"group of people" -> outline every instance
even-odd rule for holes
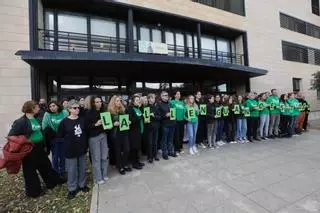
[[[184,154],[183,145],[185,141],[188,145],[188,154],[193,155],[199,154],[198,147],[214,149],[221,147],[226,143],[243,143],[291,136],[300,134],[307,129],[308,115],[311,107],[300,93],[282,94],[279,98],[276,89],[272,89],[271,93],[267,92],[258,94],[250,92],[246,96],[212,95],[202,96],[201,91],[182,99],[180,91],[176,91],[170,99],[167,91],[162,91],[158,97],[154,94],[134,94],[128,102],[117,95],[113,95],[106,104],[100,96],[90,96],[76,100],[50,101],[47,105],[42,98],[38,103],[34,101],[26,101],[21,109],[24,115],[13,123],[9,135],[24,135],[35,145],[32,151],[22,160],[25,183],[26,195],[32,197],[37,197],[43,194],[37,170],[49,189],[54,188],[57,184],[68,183],[68,199],[74,198],[79,191],[89,192],[86,181],[86,158],[88,150],[95,184],[104,184],[108,179],[109,158],[111,164],[115,165],[122,176],[134,169],[141,170],[145,165],[140,159],[141,155],[146,155],[149,164],[159,160],[160,151],[164,160]],[[48,157],[51,151],[52,157],[51,163]]]

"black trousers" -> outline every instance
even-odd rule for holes
[[[175,152],[180,152],[182,150],[183,146],[184,129],[185,122],[183,121],[177,121],[176,124],[176,126],[174,138],[174,148]]]
[[[111,138],[113,145],[114,150],[114,154],[116,166],[119,170],[124,168],[128,166],[128,160],[130,147],[129,146],[129,140],[128,133],[124,132],[123,133],[119,132],[115,132],[117,133],[112,133],[112,137]]]
[[[57,185],[59,180],[59,176],[53,169],[50,161],[47,155],[44,150],[44,147],[42,143],[37,143],[34,148],[22,161],[23,171],[23,175],[25,182],[25,187],[26,195],[30,197],[35,197],[39,196],[42,191],[41,187],[41,183],[37,171],[38,171],[45,184],[48,189],[52,189]]]
[[[227,142],[235,141],[235,134],[236,128],[235,119],[231,118],[225,121],[226,123],[226,130]]]
[[[303,125],[303,129],[306,130],[307,130],[308,124],[309,111],[308,114],[306,111],[305,116],[305,117]]]
[[[147,156],[149,160],[152,160],[156,158],[158,153],[158,142],[159,126],[155,126],[149,125],[147,129],[148,141],[148,151]]]
[[[247,124],[248,132],[247,130],[248,139],[257,138],[257,133],[259,125],[259,117],[248,117],[247,120]]]
[[[196,137],[196,144],[204,143],[205,139],[206,141],[207,133],[207,129],[206,120],[202,118],[199,115],[199,120],[197,132]]]
[[[290,131],[289,133],[289,128],[290,116],[286,115],[281,115],[280,120],[280,125],[279,127],[281,132],[281,136],[285,136],[289,135]]]

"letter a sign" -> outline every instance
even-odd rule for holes
[[[123,115],[120,115],[119,118],[119,124],[120,122],[119,130],[122,131],[129,130],[129,115],[127,114]]]

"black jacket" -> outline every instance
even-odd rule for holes
[[[170,104],[168,100],[168,102],[164,102],[162,101],[157,104],[157,106],[160,114],[161,120],[161,125],[164,127],[174,127],[176,123],[176,121],[174,120],[170,120],[170,117],[167,117],[166,114],[169,113],[170,113]]]
[[[150,105],[150,104],[146,107],[150,107],[150,113],[153,113],[154,114],[154,118],[153,116],[150,116],[150,121],[151,121],[150,123],[146,123],[146,127],[148,130],[151,126],[152,127],[158,128],[160,125],[161,116],[159,108],[156,104]]]
[[[206,117],[208,116],[204,115],[201,115],[199,114],[198,116],[199,122],[205,122],[206,121]],[[202,100],[197,101],[199,100],[195,100],[195,102],[198,106],[200,110],[200,105],[204,104],[206,103]]]
[[[8,136],[14,136],[23,135],[27,137],[28,139],[31,136],[32,132],[32,128],[31,124],[25,114],[24,116],[20,117],[19,119],[15,120],[12,126],[10,132],[9,130]]]
[[[136,149],[140,149],[141,148],[142,134],[140,122],[143,121],[143,112],[141,112],[141,116],[137,116],[133,106],[129,106],[128,108],[129,120],[131,121],[129,134],[132,148]]]
[[[208,103],[206,109],[207,107],[207,111],[206,120],[207,124],[211,124],[213,123],[215,118],[214,119],[215,113],[215,107],[214,103]]]
[[[98,126],[95,126],[95,123],[102,118],[100,118],[100,113],[104,111],[98,111],[94,109],[90,109],[92,110],[87,111],[85,117],[85,125],[87,130],[88,136],[89,137],[93,137],[97,136],[102,133],[105,133],[105,130],[104,130],[102,125]]]

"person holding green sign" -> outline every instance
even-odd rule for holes
[[[218,123],[217,124],[217,132],[216,137],[217,145],[219,146],[223,146],[225,144],[222,140],[223,131],[224,125],[224,119],[223,121],[222,116],[223,106],[221,102],[221,98],[220,95],[216,95],[215,98],[215,104],[214,102],[215,108],[215,117]]]
[[[198,121],[199,109],[197,104],[195,104],[195,100],[193,95],[189,95],[187,99],[186,108],[185,118],[187,122],[187,129],[188,135],[189,141],[188,139],[189,153],[190,155],[194,155],[194,154],[198,153],[198,151],[196,145],[196,138],[198,126]]]
[[[236,143],[235,140],[235,136],[236,130],[235,125],[235,118],[233,108],[234,110],[234,96],[229,96],[227,100],[228,112],[227,116],[225,117],[226,133],[226,138],[228,143]]]
[[[209,148],[213,149],[218,148],[217,144],[216,143],[216,136],[217,132],[218,122],[217,118],[215,118],[216,114],[216,110],[214,100],[215,97],[213,95],[209,95],[208,98],[208,102],[206,111],[207,111],[206,119],[207,127],[207,132],[208,144]]]
[[[174,148],[176,153],[178,154],[183,153],[183,141],[184,131],[185,119],[184,121],[185,107],[184,102],[180,100],[181,96],[180,91],[176,91],[174,94],[174,100],[170,101],[170,103],[176,110],[176,126],[174,140]]]
[[[169,99],[168,94],[166,91],[162,91],[160,95],[161,96],[161,100],[158,104],[158,106],[161,118],[161,135],[162,133],[161,139],[162,155],[163,159],[168,160],[169,158],[168,156],[174,157],[178,157],[174,151],[173,142],[176,123],[176,121],[172,119],[170,119],[170,108],[173,108],[169,102]]]
[[[270,107],[270,124],[269,126],[268,137],[271,138],[279,137],[279,132],[280,116],[280,112],[279,108],[280,100],[276,89],[272,89],[271,91],[271,95],[267,98],[266,102]]]
[[[199,119],[198,124],[198,128],[196,137],[196,141],[197,145],[201,146],[202,148],[206,148],[206,146],[205,144],[207,140],[207,136],[206,121],[206,115],[199,114],[198,119]],[[200,105],[205,105],[205,103],[203,100],[202,95],[200,91],[197,91],[195,97],[195,102],[198,106],[199,110],[200,109]]]
[[[311,107],[310,103],[309,103],[306,101],[304,95],[303,98],[305,101],[305,108],[304,106],[305,110],[305,118],[303,123],[303,127],[304,131],[307,131],[308,123],[308,118],[310,113]]]
[[[131,157],[132,168],[139,170],[142,169],[145,164],[141,162],[140,161],[140,153],[141,149],[142,137],[144,131],[144,127],[143,114],[140,109],[141,104],[140,100],[140,96],[136,95],[132,95],[132,102],[130,106],[128,108],[129,119],[131,122],[129,134],[130,143],[131,151],[130,149]]]
[[[255,93],[250,92],[248,95],[248,98],[245,103],[245,106],[249,108],[250,112],[250,116],[248,117],[247,118],[248,136],[249,141],[253,143],[253,139],[256,140],[260,141],[261,140],[257,138],[257,132],[259,125],[259,113],[258,102],[254,99],[256,98],[254,94]]]
[[[108,112],[110,112],[113,126],[110,132],[110,136],[112,144],[113,144],[114,152],[115,156],[116,166],[118,170],[121,175],[125,175],[127,171],[128,172],[129,172],[133,171],[129,165],[129,158],[128,160],[130,148],[129,145],[129,130],[120,131],[120,126],[123,125],[130,125],[126,123],[122,124],[120,122],[120,116],[126,114],[126,110],[123,104],[122,104],[120,96],[113,95],[108,105]]]
[[[101,113],[105,112],[105,110],[101,98],[97,96],[91,96],[91,109],[87,111],[85,118],[86,125],[89,141],[89,150],[92,158],[92,162],[94,181],[97,184],[104,184],[107,179],[108,179],[107,174],[109,164],[108,157],[108,150],[107,135],[103,127],[103,122],[100,115]]]
[[[295,94],[293,93],[289,93],[288,96],[288,102],[290,109],[290,135],[296,135],[296,130],[298,119],[298,117],[300,113],[298,107],[299,102],[298,101],[295,97]]]
[[[248,142],[247,137],[247,120],[244,114],[244,103],[243,96],[239,95],[237,98],[237,101],[235,105],[235,111],[234,111],[237,122],[236,139],[238,143],[243,143]],[[236,107],[238,104],[239,109]],[[240,110],[239,111],[239,112],[236,111]]]
[[[287,94],[282,94],[280,97],[280,105],[279,109],[281,114],[280,121],[280,126],[281,137],[291,137],[289,129],[290,117],[290,111],[288,101],[287,103],[288,98]]]
[[[157,146],[160,123],[161,118],[159,110],[155,102],[155,94],[152,93],[147,96],[149,104],[146,106],[150,108],[150,122],[145,124],[146,129],[148,145],[147,152],[148,162],[152,164],[154,160],[159,161],[158,154],[158,150]]]
[[[266,93],[260,93],[258,97],[258,104],[260,112],[260,125],[259,130],[260,136],[262,140],[267,140],[269,127],[269,109],[267,106],[267,101],[266,103],[267,96],[266,98]]]

